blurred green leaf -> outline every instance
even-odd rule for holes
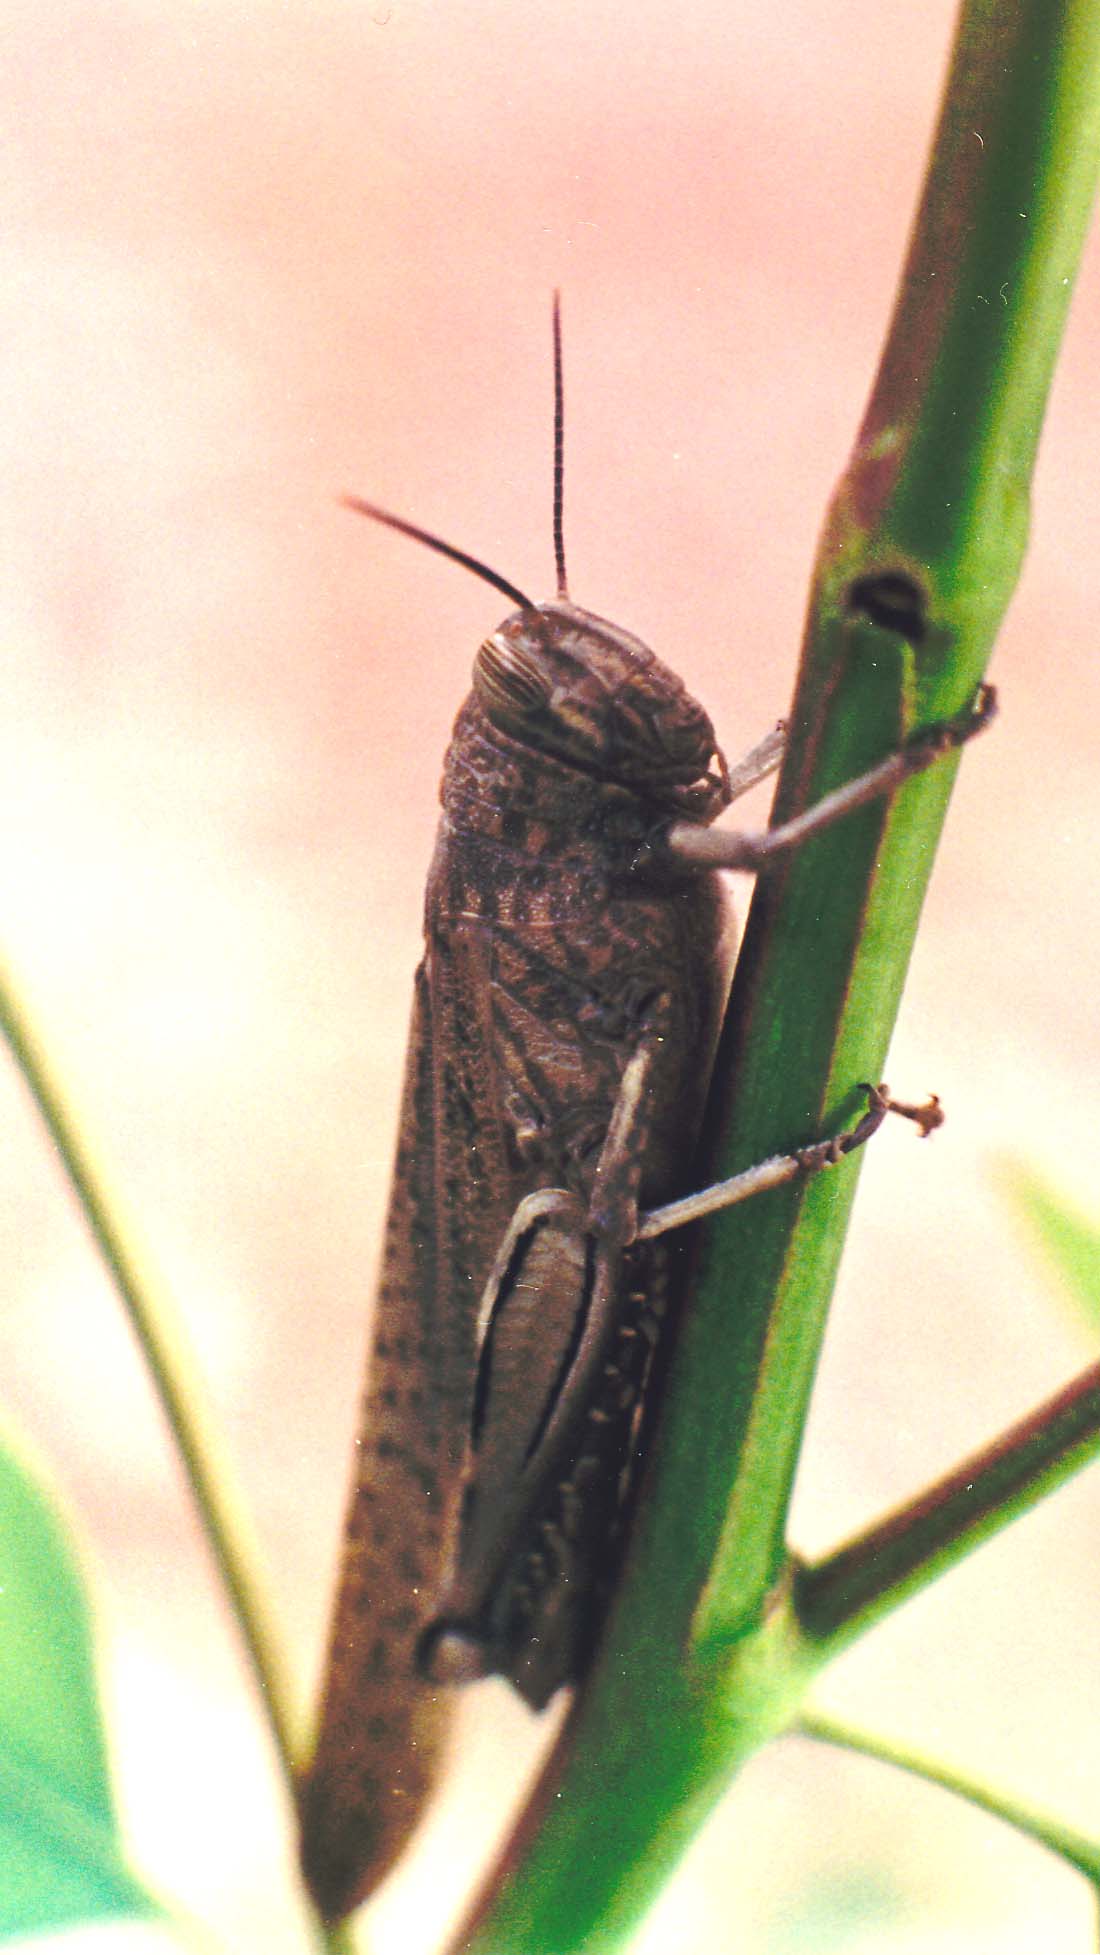
[[[886,1871],[872,1867],[840,1866],[811,1880],[800,1892],[790,1895],[770,1929],[768,1944],[769,1955],[853,1955],[854,1951],[867,1951],[872,1933],[881,1955],[889,1948],[892,1932],[904,1935],[909,1910],[904,1895]]]
[[[11,1937],[101,1917],[158,1912],[156,1904],[126,1869],[119,1840],[96,1687],[90,1617],[81,1577],[60,1516],[36,1481],[7,1445],[0,1444],[0,1935]]]
[[[997,1176],[1000,1188],[1074,1302],[1074,1318],[1083,1325],[1094,1344],[1100,1332],[1100,1220],[1088,1218],[1026,1163],[1011,1156],[998,1163]]]

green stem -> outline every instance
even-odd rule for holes
[[[1024,1801],[1012,1798],[977,1776],[948,1765],[891,1740],[857,1730],[821,1713],[810,1711],[802,1714],[795,1728],[805,1736],[846,1749],[907,1772],[953,1794],[990,1813],[1063,1858],[1095,1884],[1100,1883],[1100,1840],[1095,1840]]]
[[[1100,1362],[909,1503],[866,1530],[824,1560],[800,1570],[795,1584],[795,1608],[801,1623],[825,1660],[1016,1518],[1026,1512],[1100,1454]]]
[[[795,736],[776,800],[777,821],[834,785],[879,739],[893,709],[904,726],[954,715],[979,681],[1018,575],[1026,536],[1029,487],[1041,421],[1095,189],[1100,147],[1100,11],[1091,0],[971,0],[963,8],[930,167],[885,350],[855,449],[832,502],[821,546],[796,708]],[[956,764],[952,760],[899,796],[878,840],[844,831],[835,853],[793,865],[786,887],[773,876],[758,890],[739,971],[726,1065],[729,1148],[738,1161],[812,1107],[825,1118],[856,1077],[879,1077]],[[755,1212],[714,1229],[709,1259],[726,1301],[765,1281],[769,1262],[777,1280],[757,1345],[740,1474],[696,1630],[723,1637],[746,1616],[782,1566],[791,1486],[848,1206],[823,1186],[760,1237]]]
[[[826,523],[775,820],[784,820],[875,761],[914,729],[960,712],[978,683],[1020,566],[1033,453],[1100,162],[1100,9],[1094,0],[969,0],[964,6],[944,106],[901,294],[867,416]],[[541,1955],[617,1949],[743,1757],[795,1714],[806,1652],[778,1607],[788,1505],[827,1310],[859,1169],[854,1159],[803,1188],[776,1190],[702,1230],[690,1309],[683,1319],[626,1565],[598,1658],[532,1806],[488,1893],[455,1944],[469,1955]],[[956,763],[948,759],[884,805],[866,807],[759,879],[715,1075],[702,1183],[838,1129],[856,1112],[858,1083],[880,1075]]]
[[[326,1951],[326,1955],[356,1955],[360,1944],[350,1918],[336,1924],[319,1924],[320,1946]]]
[[[287,1784],[293,1787],[298,1738],[278,1638],[272,1623],[266,1583],[251,1523],[222,1452],[178,1315],[162,1281],[157,1277],[103,1165],[102,1150],[93,1147],[47,1057],[45,1047],[8,972],[0,966],[0,1026],[31,1093],[132,1324],[190,1484],[207,1542],[236,1618]]]

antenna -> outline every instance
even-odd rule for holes
[[[568,595],[563,526],[564,402],[560,291],[554,290],[552,311],[554,388],[553,486],[553,533],[558,597],[565,599]]]
[[[339,499],[345,507],[411,538],[467,569],[494,587],[525,611],[537,612],[538,606],[517,587],[477,558],[424,529],[382,508],[355,496],[345,495]]]

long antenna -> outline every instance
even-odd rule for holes
[[[553,533],[558,597],[564,599],[568,597],[563,525],[564,471],[564,397],[560,292],[555,290],[553,296],[552,322],[553,328],[554,398],[553,499]]]
[[[346,495],[339,498],[345,507],[378,522],[423,544],[434,551],[466,568],[508,597],[522,610],[535,612],[539,607],[517,587],[477,558],[424,529],[382,508],[355,496]]]

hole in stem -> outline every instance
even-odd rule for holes
[[[919,644],[925,636],[927,627],[925,594],[915,579],[901,571],[877,573],[857,580],[851,585],[848,595],[848,608],[854,616],[862,616],[882,628],[896,632],[912,644]]]

